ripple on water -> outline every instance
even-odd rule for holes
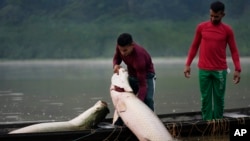
[[[21,93],[11,93],[11,90],[9,93],[5,93],[4,91],[4,93],[0,92],[0,96],[23,96],[25,94]]]
[[[64,104],[65,103],[57,102],[51,102],[53,103],[49,103],[49,105],[59,106],[63,106]]]
[[[22,101],[23,99],[23,97],[12,97],[12,99],[11,97],[12,101]]]

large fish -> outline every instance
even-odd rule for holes
[[[95,105],[90,108],[75,118],[69,121],[59,122],[55,122],[41,123],[32,125],[25,127],[9,132],[9,134],[20,133],[29,133],[48,132],[67,131],[74,131],[78,130],[89,129],[94,126],[95,126],[104,119],[109,112],[108,106],[106,102],[102,101],[98,101]]]
[[[171,135],[166,128],[162,122],[155,113],[134,94],[133,95],[132,90],[128,82],[128,73],[124,68],[120,68],[119,70],[119,74],[114,73],[111,79],[111,85],[110,90],[112,101],[114,105],[115,109],[115,111],[114,115],[118,114],[119,117],[121,117],[126,126],[133,132],[140,141],[164,141],[173,140],[172,136]],[[124,92],[120,91],[124,90]],[[119,90],[117,88],[118,86]]]

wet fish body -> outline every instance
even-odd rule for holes
[[[119,73],[119,75],[115,74],[112,76],[111,81],[111,85],[110,92],[113,104],[114,104],[115,110],[116,110],[114,116],[117,113],[118,116],[121,117],[126,126],[135,134],[140,141],[168,141],[173,140],[173,138],[157,115],[143,102],[134,94],[131,91],[132,90],[129,85],[127,81],[127,75],[128,77],[127,71],[122,68],[122,71],[120,68]],[[125,91],[129,91],[131,92],[118,92],[115,87],[123,88]]]
[[[90,108],[75,118],[69,121],[57,122],[55,122],[41,123],[28,126],[9,132],[9,134],[24,133],[30,133],[49,132],[68,131],[73,131],[80,130],[89,129],[94,126],[95,126],[103,120],[109,112],[109,110],[106,102],[100,101],[98,101],[95,105]]]

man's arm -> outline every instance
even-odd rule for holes
[[[137,71],[137,78],[139,82],[139,85],[138,98],[142,100],[143,102],[146,96],[147,90],[147,84],[146,75],[146,71],[141,69],[140,71]]]
[[[189,50],[186,62],[186,66],[190,66],[193,60],[197,53],[201,40],[201,25],[198,25],[196,29],[195,35],[193,41]]]
[[[234,62],[235,70],[233,78],[233,82],[236,84],[238,84],[240,81],[240,74],[241,70],[240,59],[239,54],[236,43],[233,31],[230,27],[227,28],[228,32],[228,42],[232,58],[233,62]]]
[[[239,56],[239,51],[238,51],[235,39],[234,34],[232,29],[228,27],[227,29],[228,31],[228,42],[232,58],[233,62],[234,62],[235,70],[236,71],[241,72],[241,68]]]
[[[197,53],[201,40],[201,27],[199,24],[196,29],[196,30],[195,34],[194,39],[189,50],[185,66],[184,71],[184,76],[187,78],[191,77],[190,76],[191,70],[190,66],[193,60]]]
[[[114,73],[118,73],[119,67],[120,69],[120,65],[122,61],[122,60],[118,47],[116,47],[115,53],[113,59],[113,71]]]

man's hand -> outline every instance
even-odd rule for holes
[[[113,69],[113,72],[119,74],[119,69],[122,67],[119,65],[115,65]]]
[[[240,82],[240,72],[238,71],[236,71],[234,72],[233,81],[236,85],[237,84]]]
[[[184,75],[186,78],[190,78],[190,74],[191,70],[190,66],[185,66],[184,71]]]

